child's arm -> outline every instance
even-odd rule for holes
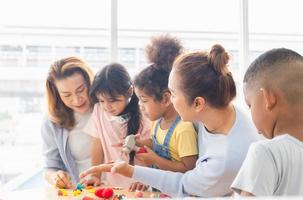
[[[101,142],[99,138],[92,137],[91,150],[91,166],[96,166],[102,164],[104,161],[104,155],[102,146]],[[92,174],[91,173],[91,178],[86,180],[80,181],[83,183],[89,185],[100,185],[101,183],[101,172],[96,173]]]
[[[174,161],[168,160],[158,156],[158,157],[155,162],[155,164],[159,169],[172,171],[175,172],[181,172],[183,173],[194,168],[195,166],[196,161],[198,157],[197,155],[192,155],[194,156],[188,156],[181,158],[181,161]]]
[[[92,140],[91,151],[91,160],[92,166],[95,166],[103,163],[104,161],[104,154],[101,142],[99,138],[94,138],[94,136]],[[101,173],[97,173],[99,174],[96,174],[96,176],[101,177]]]
[[[140,160],[142,160],[145,164],[150,165],[156,165],[159,169],[172,171],[175,172],[181,172],[183,173],[194,168],[195,167],[195,163],[197,159],[197,155],[189,156],[188,156],[181,158],[181,161],[174,161],[168,160],[159,156],[150,149],[146,147],[147,153],[143,153],[137,154],[137,158]]]
[[[100,164],[101,165],[94,166],[86,170],[79,175],[80,178],[84,178],[89,175],[97,173],[108,172],[120,174],[124,176],[132,178],[134,170],[134,166],[130,165],[124,161],[120,161],[120,162]]]
[[[102,145],[100,139],[98,138],[93,137],[91,147],[91,160],[92,166],[98,165],[104,162],[104,155]]]

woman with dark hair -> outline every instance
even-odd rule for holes
[[[184,173],[171,172],[138,166],[133,166],[120,162],[102,165],[91,168],[80,174],[82,178],[89,174],[103,171],[118,173],[125,176],[133,178],[141,182],[152,186],[173,197],[193,196],[206,197],[226,196],[232,193],[230,186],[244,160],[250,144],[258,139],[257,133],[250,119],[239,109],[233,105],[232,101],[236,94],[236,90],[235,83],[232,76],[227,67],[229,58],[223,47],[215,44],[209,52],[198,52],[185,54],[178,57],[175,61],[169,79],[169,88],[172,95],[171,99],[176,110],[184,121],[199,122],[199,156],[195,168]]]
[[[137,96],[134,94],[131,79],[124,66],[118,63],[114,63],[104,67],[95,77],[90,92],[90,96],[95,104],[91,119],[85,129],[85,132],[93,137],[92,146],[92,165],[107,163],[114,160],[123,160],[133,165],[133,162],[138,163],[134,157],[136,152],[131,152],[129,155],[121,153],[121,149],[115,147],[115,144],[122,143],[127,135],[135,135],[139,138],[149,138],[150,122],[141,115],[139,108]],[[109,185],[123,187],[130,187],[135,181],[129,178],[113,174],[106,174],[105,179]],[[102,174],[95,174],[99,177]]]
[[[91,142],[91,137],[84,133],[83,129],[87,122],[91,114],[92,106],[89,96],[89,92],[93,76],[93,72],[86,62],[76,57],[67,57],[54,62],[50,67],[47,77],[46,84],[46,90],[48,114],[42,125],[42,137],[44,145],[45,164],[46,170],[45,177],[49,183],[60,188],[72,188],[72,184],[79,182],[79,172],[91,166],[90,152],[86,150],[82,150],[83,146],[90,146]]]

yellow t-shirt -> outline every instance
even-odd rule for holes
[[[183,157],[190,156],[199,154],[198,153],[197,140],[197,134],[194,128],[192,123],[188,122],[180,121],[175,128],[170,140],[169,145],[170,154],[173,161],[181,161],[182,156]],[[168,129],[164,130],[163,131],[159,125],[157,135],[157,141],[159,144],[163,144],[164,142],[165,137],[168,131]],[[152,126],[152,131],[151,133],[153,136],[154,132],[155,126],[158,121],[155,121]]]

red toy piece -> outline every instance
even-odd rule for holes
[[[159,196],[159,198],[170,198],[170,196],[162,193],[160,193]]]
[[[138,153],[147,153],[147,151],[145,147],[143,146],[139,148],[137,152]]]
[[[136,190],[134,194],[135,197],[138,198],[143,198],[143,192],[141,191]]]
[[[114,193],[112,188],[100,188],[95,191],[95,195],[101,198],[105,198],[107,199],[113,196]]]
[[[112,188],[105,188],[102,193],[102,197],[104,198],[108,198],[107,199],[113,196],[113,192],[114,193]]]
[[[96,190],[94,194],[99,197],[101,198],[104,196],[102,194],[104,189],[106,188],[100,188]]]
[[[81,199],[84,200],[94,200],[94,198],[86,196],[85,196]]]

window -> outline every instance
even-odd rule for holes
[[[80,56],[87,60],[90,65],[96,68],[103,64],[108,62],[108,50],[109,46],[108,39],[109,0],[100,1],[98,0],[78,1],[66,0],[49,0],[45,1],[35,0],[20,1],[16,0],[3,0],[0,4],[1,9],[0,17],[6,20],[0,22],[0,32],[1,36],[0,45],[0,105],[0,158],[0,190],[2,189],[2,185],[20,175],[29,173],[42,167],[42,144],[40,130],[40,125],[46,110],[44,94],[45,88],[45,79],[48,69],[52,62],[63,57],[70,56]]]
[[[28,45],[30,46],[26,46],[26,66],[31,67],[37,67],[44,68],[50,65],[52,58],[52,50],[51,46],[32,46]]]
[[[54,60],[68,56],[81,56],[97,71],[109,62],[110,52],[109,36],[110,8],[110,0],[74,0],[28,0],[24,1],[12,0],[1,0],[0,5],[1,9],[0,18],[5,20],[0,21],[0,106],[0,178],[0,191],[2,185],[20,175],[36,169],[42,166],[40,124],[46,109],[44,98],[44,84],[48,68]],[[221,44],[231,53],[230,68],[238,86],[241,85],[243,72],[247,66],[241,66],[239,62],[241,55],[239,51],[239,25],[240,19],[239,0],[224,1],[220,0],[164,0],[118,0],[118,14],[116,18],[118,22],[118,39],[117,61],[126,66],[132,76],[138,73],[147,63],[146,56],[144,50],[151,36],[167,33],[180,38],[186,50],[205,50],[217,43]],[[249,45],[250,61],[268,49],[280,47],[291,48],[303,54],[303,28],[300,23],[303,18],[301,0],[283,1],[265,0],[247,0],[249,13]],[[240,89],[238,94],[243,94]]]
[[[4,67],[14,67],[23,66],[23,49],[21,45],[12,45],[6,44],[8,45],[1,45],[0,48],[0,66]]]
[[[147,63],[144,48],[148,43],[151,36],[168,33],[181,39],[183,44],[187,50],[205,50],[209,48],[214,44],[219,43],[226,47],[229,52],[234,53],[238,52],[239,9],[239,0],[226,1],[214,0],[203,1],[189,0],[181,0],[177,1],[173,0],[152,0],[128,0],[126,1],[118,1],[118,44],[119,48],[118,61],[130,68],[134,67],[138,70],[130,70],[132,74],[144,67]],[[239,71],[238,63],[232,61],[232,68],[235,72]],[[132,59],[135,59],[135,62],[128,62]],[[130,11],[135,7],[135,12]]]
[[[118,51],[118,57],[120,58],[120,62],[123,63],[127,64],[129,68],[131,67],[135,67],[136,55],[136,49],[134,48],[119,48]]]
[[[84,56],[83,56],[87,61],[93,68],[98,69],[107,64],[109,56],[109,49],[106,47],[84,47]]]
[[[303,27],[300,25],[303,18],[302,7],[302,1],[298,0],[286,1],[279,0],[281,1],[270,0],[266,1],[259,0],[249,1],[249,35],[250,41],[249,45],[250,49],[250,62],[260,54],[267,50],[274,48],[279,48],[283,47],[292,49],[302,54],[303,52]]]
[[[64,47],[59,46],[55,47],[55,58],[58,59],[69,56],[73,55],[74,56],[80,56],[80,47]]]

